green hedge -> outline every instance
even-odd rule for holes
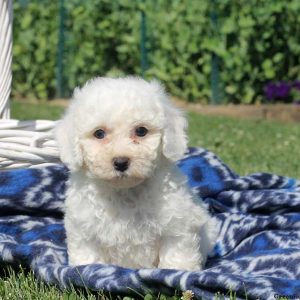
[[[94,76],[133,74],[140,74],[140,24],[141,10],[145,11],[147,19],[147,27],[148,69],[145,76],[149,78],[155,77],[163,81],[172,95],[192,101],[208,102],[211,97],[211,59],[213,53],[219,57],[219,63],[222,97],[223,103],[251,103],[264,101],[263,88],[268,81],[293,80],[300,79],[300,26],[300,0],[283,1],[279,0],[205,0],[201,1],[185,0],[176,0],[172,1],[160,0],[133,1],[129,0],[97,0],[91,1],[69,0],[64,2],[66,7],[65,25],[64,84],[66,95],[70,95],[73,88]],[[14,1],[13,92],[14,97],[27,96],[43,99],[55,97],[57,53],[59,22],[59,2],[51,0]],[[212,10],[217,14],[217,27],[211,20]]]

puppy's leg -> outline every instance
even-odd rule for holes
[[[96,263],[108,263],[108,262],[104,255],[104,251],[99,247],[98,248],[94,241],[88,241],[78,234],[72,232],[68,232],[67,237],[68,259],[69,265],[82,265]]]
[[[96,257],[95,253],[85,244],[87,243],[77,243],[73,241],[69,243],[68,244],[68,261],[70,265],[82,265],[94,263],[96,262]]]
[[[175,236],[166,236],[162,238],[161,243],[159,254],[159,268],[176,269],[180,269],[192,271],[197,271],[201,270],[205,262],[206,258],[201,253],[199,245],[200,245],[200,237],[196,234],[186,233],[185,235]]]

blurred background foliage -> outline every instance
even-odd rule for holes
[[[174,96],[195,102],[208,103],[212,97],[211,87],[212,55],[218,56],[221,98],[223,103],[259,103],[264,101],[264,87],[267,83],[275,81],[295,81],[300,79],[300,0],[283,1],[279,0],[205,0],[201,1],[185,0],[146,0],[142,1],[120,0],[96,0],[92,1],[68,0],[65,4],[64,31],[63,72],[62,77],[65,96],[70,96],[74,87],[80,85],[93,76],[114,76],[128,74],[141,74],[140,52],[141,28],[141,11],[145,12],[147,37],[146,41],[148,68],[144,75],[148,78],[156,77],[166,85],[169,92]],[[57,83],[57,65],[59,38],[59,1],[47,0],[17,0],[12,2],[14,7],[13,84],[13,97],[31,97],[41,99],[50,99],[56,97]],[[212,16],[216,17],[215,23]]]

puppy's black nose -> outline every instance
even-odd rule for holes
[[[117,157],[113,159],[113,165],[115,169],[115,170],[123,172],[127,170],[129,166],[129,158],[125,157]]]

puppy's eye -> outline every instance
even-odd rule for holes
[[[142,137],[146,135],[148,133],[148,129],[144,127],[137,127],[135,130],[136,137],[137,136]]]
[[[106,134],[104,130],[100,129],[96,130],[94,133],[94,137],[96,137],[98,139],[103,139],[104,138]]]

